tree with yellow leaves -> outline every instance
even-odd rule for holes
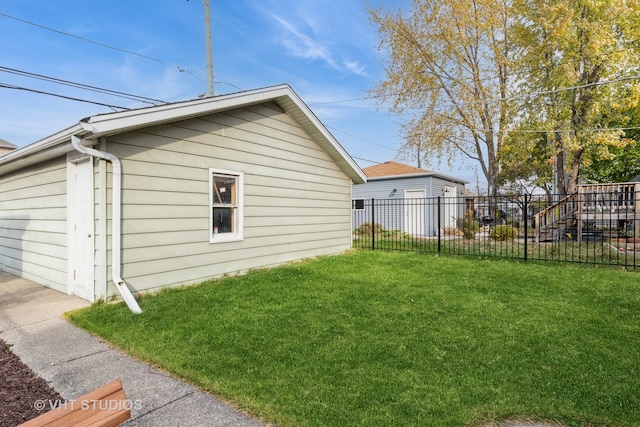
[[[546,147],[540,153],[554,171],[556,194],[568,194],[576,191],[581,170],[588,167],[593,160],[603,160],[633,141],[625,136],[625,128],[640,125],[631,121],[630,111],[637,107],[640,91],[640,39],[638,33],[640,21],[640,8],[637,0],[516,0],[514,5],[515,19],[512,40],[518,49],[519,85],[520,92],[519,123],[507,139],[507,143],[522,146],[533,139],[543,140]],[[516,156],[513,163],[504,169],[514,169],[526,157]]]
[[[631,141],[625,137],[625,126],[638,126],[624,113],[634,108],[640,98],[640,32],[640,0],[414,0],[410,11],[391,12],[371,8],[370,15],[380,34],[380,50],[389,58],[383,63],[387,76],[372,92],[385,102],[390,102],[393,111],[403,117],[404,151],[413,153],[419,151],[428,156],[452,158],[459,153],[478,161],[489,185],[490,195],[497,192],[502,170],[513,176],[541,171],[538,179],[550,176],[547,172],[552,169],[556,178],[555,192],[565,194],[576,190],[581,168],[588,167],[589,162],[617,152],[607,147],[622,148]],[[613,128],[608,126],[612,123],[621,124]]]
[[[502,145],[509,121],[510,113],[505,102],[500,101],[509,95],[512,60],[510,56],[511,43],[508,37],[512,4],[505,0],[414,0],[412,10],[406,14],[370,9],[370,15],[380,34],[380,50],[389,56],[384,65],[387,76],[372,92],[385,102],[390,102],[395,113],[408,116],[402,127],[405,142],[403,149],[412,152],[420,151],[426,156],[452,158],[460,153],[478,161],[487,180],[490,194],[497,192]]]

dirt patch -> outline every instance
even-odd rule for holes
[[[615,247],[618,251],[625,252],[640,252],[640,239],[622,238],[616,239],[611,239],[611,245]]]
[[[18,356],[12,353],[10,346],[0,339],[0,385],[0,402],[2,402],[2,411],[0,411],[0,427],[13,427],[38,416],[48,411],[52,402],[62,401],[60,395],[50,387],[46,381],[35,374],[31,369],[21,362]],[[35,408],[45,406],[39,410]],[[45,405],[40,404],[45,401]]]

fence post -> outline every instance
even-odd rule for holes
[[[441,196],[437,196],[437,234],[438,238],[437,242],[437,252],[440,253],[441,251]]]
[[[372,229],[372,233],[371,237],[372,237],[371,249],[375,251],[375,200],[373,197],[371,200],[371,209]]]
[[[524,198],[524,261],[527,261],[528,257],[528,220],[529,222],[528,213],[528,199],[529,195],[525,193]]]

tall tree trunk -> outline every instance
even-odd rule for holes
[[[569,172],[568,186],[567,189],[568,194],[572,194],[577,192],[578,181],[581,161],[581,157],[584,150],[582,147],[574,152]]]
[[[556,186],[554,192],[561,197],[567,196],[567,191],[565,173],[565,154],[563,141],[562,136],[559,132],[554,132],[554,143],[556,151],[555,173],[556,177],[554,185]]]

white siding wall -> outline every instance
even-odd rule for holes
[[[163,286],[198,282],[208,278],[255,268],[271,266],[307,257],[340,252],[351,247],[351,182],[294,121],[274,104],[246,108],[129,133],[109,138],[106,145],[107,149],[121,158],[123,165],[123,277],[137,292]],[[209,167],[245,173],[244,198],[244,241],[209,244]],[[115,291],[110,284],[109,294]]]
[[[406,190],[425,190],[426,198],[423,211],[425,216],[424,223],[424,232],[426,236],[436,235],[438,231],[437,222],[437,197],[442,197],[442,205],[440,211],[441,219],[445,213],[444,202],[444,190],[445,186],[455,187],[459,202],[456,211],[458,217],[464,216],[464,185],[432,176],[407,178],[393,178],[377,180],[372,180],[364,184],[358,184],[353,187],[353,199],[382,199],[377,205],[376,222],[382,225],[385,229],[406,231],[404,222],[405,216],[404,200]],[[363,223],[371,221],[371,213],[354,210],[353,215],[354,229]],[[369,201],[366,206],[371,206]]]
[[[13,274],[36,282],[63,292],[67,292],[66,278],[67,259],[66,166],[65,157],[61,158],[0,177],[0,269]]]

